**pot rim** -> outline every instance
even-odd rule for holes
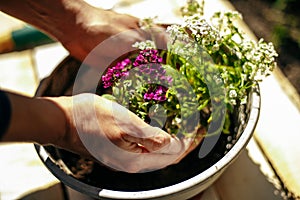
[[[250,112],[245,129],[231,149],[218,161],[210,167],[199,174],[193,177],[179,183],[162,188],[143,191],[136,191],[132,192],[126,191],[117,191],[106,189],[104,189],[86,184],[67,174],[57,165],[57,161],[53,160],[49,154],[44,147],[39,145],[35,144],[34,145],[39,156],[48,169],[61,181],[68,186],[78,191],[88,195],[95,198],[120,199],[150,199],[162,197],[175,194],[192,188],[204,183],[209,178],[216,176],[230,164],[235,160],[244,148],[248,143],[253,134],[255,128],[258,121],[260,110],[261,102],[261,98],[259,92],[259,86],[257,85],[252,92],[250,106]]]

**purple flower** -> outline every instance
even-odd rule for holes
[[[148,100],[161,101],[159,102],[164,101],[166,100],[166,92],[169,90],[165,87],[160,85],[151,85],[148,90],[144,95],[144,100]]]
[[[136,58],[133,64],[133,66],[137,67],[138,66],[143,64],[154,63],[162,63],[162,58],[157,54],[159,53],[158,50],[154,49],[147,49],[140,51],[139,55]]]
[[[143,76],[145,73],[149,77],[148,80],[151,84],[156,81],[159,83],[167,85],[172,82],[172,78],[165,75],[166,71],[161,64],[163,59],[159,55],[158,50],[154,49],[146,49],[139,52],[139,54],[136,58],[132,64],[131,60],[127,58],[118,63],[114,66],[108,69],[107,70],[106,74],[102,76],[103,87],[106,88],[113,86],[115,82],[125,76],[125,77],[129,75],[129,70],[133,67],[138,67],[138,71],[136,75],[139,76]],[[146,94],[146,99],[152,99],[157,97],[147,96]],[[162,99],[164,98],[158,97],[156,99]]]
[[[130,59],[126,58],[126,59],[120,62],[119,62],[114,66],[110,68],[108,68],[106,74],[102,76],[102,79],[103,87],[106,88],[113,86],[114,82],[119,79],[123,77],[124,76],[128,76],[129,74],[129,69],[125,68],[131,64],[131,63]]]
[[[103,77],[102,75],[102,80],[104,88],[108,88],[108,87],[112,86],[112,80],[111,82],[112,77],[110,76],[104,75]]]
[[[144,99],[147,100],[152,100],[154,96],[154,93],[152,92],[148,92],[144,94]]]

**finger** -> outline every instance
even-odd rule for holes
[[[154,152],[154,153],[163,154],[180,154],[184,152],[185,150],[185,143],[183,141],[176,137],[171,137],[170,141],[171,142],[162,148]]]
[[[149,151],[142,145],[138,143],[132,142],[130,146],[132,146],[126,150],[130,151],[128,152],[137,153],[149,153]]]
[[[156,152],[140,154],[137,156],[140,156],[131,163],[135,166],[128,166],[130,170],[135,170],[135,172],[146,172],[165,168],[166,167],[173,164],[177,164],[200,144],[200,143],[197,136],[197,139],[195,139],[199,142],[195,142],[192,138],[190,138],[179,139],[175,137],[171,139],[170,145],[166,148]],[[180,146],[181,148],[178,147]]]
[[[87,56],[85,57],[84,62],[84,63],[94,67],[99,67],[103,69],[106,69],[110,64],[114,62],[119,58],[137,49],[132,46],[135,42],[140,42],[145,40],[145,39],[142,34],[137,31],[137,29],[129,29],[120,32],[116,34],[109,37],[105,40],[96,45],[93,49],[88,52],[85,52]]]
[[[132,135],[127,134],[123,135],[123,139],[127,141],[129,143],[136,143],[140,145],[145,148],[148,152],[151,152],[156,151],[162,148],[170,143],[171,137],[169,134],[160,129],[156,127],[147,127],[146,131],[149,132],[151,132],[151,134],[148,134],[149,136],[150,137],[146,137],[147,133],[143,133],[138,135],[143,135],[143,137],[136,137]]]
[[[184,152],[184,155],[186,155],[193,150],[200,144],[203,139],[206,132],[204,128],[200,128],[197,132],[197,133],[186,135],[182,138],[179,139],[179,138],[173,135],[171,139],[169,144],[157,151],[154,152],[156,153],[175,154],[179,154]]]

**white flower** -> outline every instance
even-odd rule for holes
[[[222,36],[232,34],[232,31],[234,31],[233,27],[235,27],[234,22],[235,20],[243,18],[239,12],[235,11],[223,11],[221,12],[216,12],[211,18],[212,25],[219,31]]]
[[[236,90],[232,89],[229,91],[229,98],[236,98],[237,97],[237,93]]]
[[[169,35],[169,38],[171,42],[171,44],[175,42],[177,40],[184,42],[189,42],[191,39],[190,40],[189,36],[184,30],[181,26],[177,25],[170,25],[172,26],[168,26],[166,31]]]
[[[155,41],[147,40],[146,41],[138,42],[135,43],[131,46],[137,48],[141,50],[150,49],[156,48],[156,46],[154,42]]]
[[[232,105],[236,105],[236,100],[234,99],[230,99],[229,103]]]

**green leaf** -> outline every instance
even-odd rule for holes
[[[113,95],[108,94],[104,94],[100,96],[104,97],[103,98],[113,101],[117,102],[116,96],[115,98]]]

